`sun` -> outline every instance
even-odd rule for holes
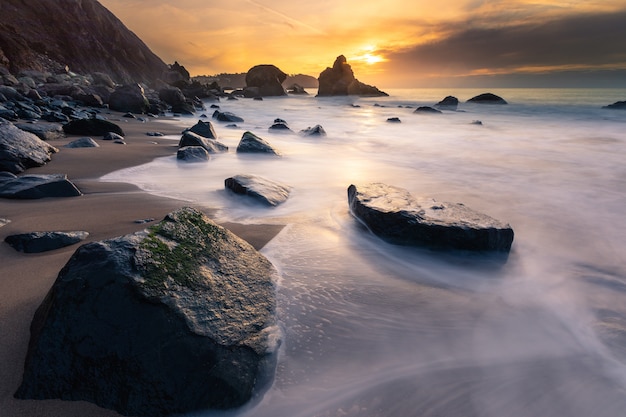
[[[369,65],[372,65],[383,61],[383,59],[381,56],[370,54],[372,53],[367,53],[362,56],[362,60]]]
[[[368,65],[373,65],[385,61],[385,58],[381,55],[375,53],[377,48],[373,45],[367,45],[359,49],[360,53],[350,59],[352,60],[361,62]]]

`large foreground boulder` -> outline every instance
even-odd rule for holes
[[[26,253],[38,253],[61,248],[77,243],[87,238],[90,233],[83,231],[74,231],[72,232],[33,232],[10,235],[5,238],[5,242],[18,251]]]
[[[275,270],[269,261],[247,243],[213,222],[195,209],[183,208],[168,215],[158,224],[138,233],[81,246],[64,267],[34,317],[22,384],[15,395],[24,399],[46,399],[55,398],[90,401],[125,415],[160,416],[210,408],[225,409],[240,406],[260,395],[273,378],[280,339],[275,316]]]
[[[288,199],[290,192],[290,186],[261,177],[252,175],[236,175],[225,180],[225,187],[235,193],[249,196],[269,206],[276,206],[284,202]]]
[[[376,235],[394,244],[424,246],[437,249],[453,249],[477,251],[509,251],[513,241],[514,233],[510,226],[458,203],[437,202],[430,198],[415,199],[407,190],[378,183],[361,186],[350,185],[348,189],[348,200],[350,209],[353,215],[360,220]]]
[[[368,85],[361,82],[355,78],[352,68],[347,62],[345,56],[341,55],[336,58],[332,68],[328,67],[320,73],[318,80],[319,80],[318,96],[343,96],[347,95],[370,96],[388,96],[388,94],[373,86]]]
[[[63,126],[63,129],[66,134],[93,136],[103,136],[110,132],[125,136],[124,132],[120,126],[112,122],[96,118],[91,118],[87,119],[79,119],[71,121]]]
[[[50,197],[71,197],[83,195],[79,189],[69,180],[65,174],[37,174],[25,175],[18,177],[8,172],[2,172],[0,175],[0,197],[12,199],[38,199]]]
[[[150,104],[141,85],[137,84],[129,84],[117,87],[115,91],[109,97],[109,108],[116,111],[125,112],[137,113],[139,114],[147,112],[150,110]]]
[[[58,152],[58,149],[46,143],[33,134],[20,129],[10,123],[4,123],[0,122],[0,172],[7,171],[15,174],[20,173],[29,168],[43,165],[51,160],[51,154]]]
[[[258,65],[249,69],[245,78],[247,87],[255,88],[255,90],[261,96],[283,96],[288,95],[282,85],[288,75],[273,65]]]

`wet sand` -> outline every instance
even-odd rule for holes
[[[46,166],[27,170],[28,174],[63,173],[84,193],[80,197],[27,200],[0,199],[0,217],[11,221],[0,229],[0,330],[0,413],[1,417],[26,416],[65,416],[114,416],[119,414],[88,403],[53,400],[17,400],[12,397],[21,382],[23,367],[29,339],[29,326],[35,311],[52,285],[58,273],[79,245],[37,254],[25,254],[16,251],[4,242],[5,237],[12,234],[36,231],[86,231],[90,234],[85,242],[102,240],[131,233],[143,229],[153,223],[141,224],[135,220],[150,219],[160,220],[168,213],[180,207],[192,205],[188,202],[150,195],[130,184],[99,182],[98,177],[113,171],[146,163],[156,158],[176,154],[176,141],[147,136],[145,132],[158,131],[168,135],[180,135],[180,127],[154,120],[146,122],[123,118],[118,114],[107,114],[108,118],[122,127],[126,134],[126,146],[94,137],[100,148],[63,148],[65,144],[80,137],[73,136],[48,142],[60,150]],[[244,225],[228,222],[227,227],[259,249],[275,236],[281,229],[281,225]],[[212,209],[194,205],[210,217]]]

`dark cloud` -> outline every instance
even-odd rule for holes
[[[460,75],[483,69],[487,69],[494,72],[516,72],[519,68],[538,67],[571,67],[600,68],[615,64],[626,64],[626,10],[616,13],[568,17],[537,24],[520,24],[508,26],[488,27],[489,22],[469,22],[458,24],[459,29],[451,31],[449,36],[435,42],[419,45],[400,51],[387,51],[386,55],[389,60],[389,65],[399,69],[428,73],[437,72],[449,75]]]

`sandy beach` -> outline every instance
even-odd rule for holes
[[[34,313],[53,283],[58,273],[79,245],[37,254],[26,254],[16,251],[4,242],[5,237],[12,234],[36,231],[87,231],[90,235],[85,242],[101,240],[132,233],[148,226],[134,221],[153,218],[158,221],[171,211],[191,203],[150,195],[129,184],[101,182],[97,179],[108,172],[149,162],[155,158],[175,154],[176,142],[145,135],[149,131],[158,131],[168,135],[180,135],[180,127],[152,120],[147,122],[123,118],[118,114],[108,114],[109,120],[119,124],[126,133],[126,146],[92,137],[100,144],[100,148],[63,148],[65,144],[77,138],[73,136],[48,142],[60,150],[46,166],[28,170],[27,174],[61,173],[67,175],[84,194],[80,197],[33,200],[18,200],[0,199],[0,217],[11,221],[0,229],[0,332],[0,413],[1,417],[26,416],[111,416],[119,414],[88,403],[53,400],[17,400],[12,397],[21,382],[23,367],[29,339],[29,327]],[[245,225],[230,223],[224,225],[259,249],[281,230],[281,225]],[[207,207],[198,207],[210,216],[212,211]]]

